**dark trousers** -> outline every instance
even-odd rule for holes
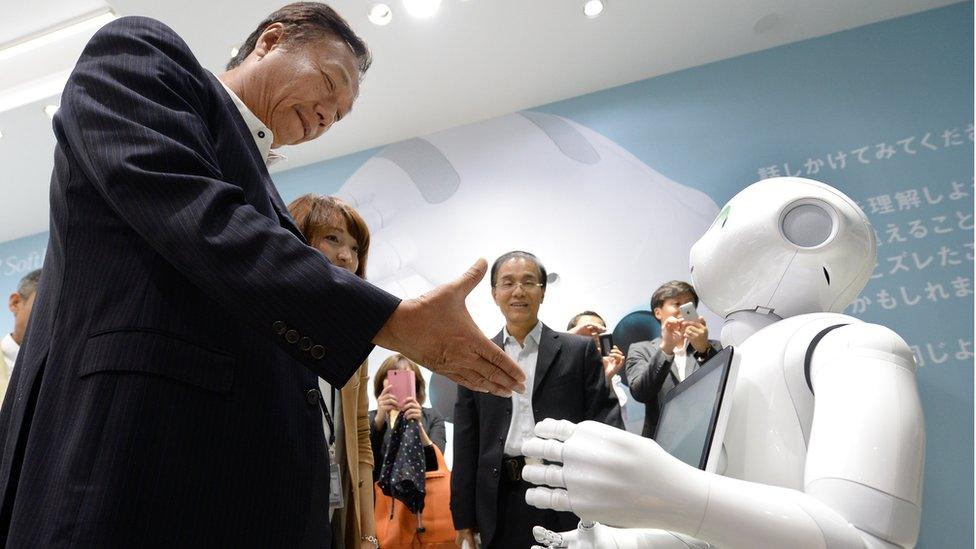
[[[541,526],[557,532],[575,530],[580,519],[572,513],[538,509],[525,503],[525,491],[534,486],[522,480],[512,481],[503,479],[499,482],[497,525],[494,533],[487,545],[487,549],[527,549],[536,543],[532,532],[533,526]]]

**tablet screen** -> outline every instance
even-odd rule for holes
[[[659,445],[675,457],[694,467],[704,469],[722,402],[731,364],[732,348],[728,347],[721,351],[668,393],[665,397],[656,433],[654,438]]]

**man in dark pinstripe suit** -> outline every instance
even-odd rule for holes
[[[265,165],[272,147],[315,139],[350,109],[369,58],[365,46],[331,8],[305,2],[276,11],[245,43],[239,65],[219,79],[201,67],[183,41],[161,22],[125,17],[106,26],[90,40],[66,86],[53,127],[58,141],[52,178],[50,243],[32,317],[0,416],[0,537],[8,547],[125,547],[142,546],[323,547],[329,544],[328,498],[329,470],[315,375],[341,387],[376,343],[397,349],[476,389],[506,395],[524,379],[510,360],[477,330],[464,308],[463,298],[484,274],[483,260],[458,280],[418,300],[401,301],[334,267],[303,240],[277,194]]]

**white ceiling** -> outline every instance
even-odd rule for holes
[[[392,24],[376,27],[365,16],[372,1],[335,0],[330,3],[369,44],[375,58],[353,112],[319,141],[283,150],[290,160],[275,167],[282,170],[638,80],[950,4],[956,0],[695,0],[606,0],[606,12],[592,21],[582,15],[583,0],[442,0],[440,12],[431,19],[417,20],[404,13],[400,0],[386,0],[395,13]],[[0,113],[0,220],[0,242],[43,231],[48,228],[48,191],[54,139],[43,105],[58,102],[55,96]],[[120,15],[147,15],[166,22],[184,38],[205,66],[217,72],[257,23],[287,0],[196,0],[117,0],[108,2]],[[0,4],[0,44],[11,43],[39,28],[49,28],[52,17],[74,18],[104,3],[90,0],[33,0],[26,18],[8,17],[12,9],[9,3]],[[55,54],[37,52],[0,62],[0,98],[5,88],[71,67],[82,45],[71,43]]]

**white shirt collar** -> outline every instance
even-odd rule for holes
[[[537,347],[541,340],[542,325],[541,321],[538,321],[534,328],[526,335],[526,340],[531,340]],[[517,339],[516,339],[508,333],[507,326],[503,328],[503,343],[507,343],[511,342],[518,343]]]
[[[13,338],[11,334],[7,333],[0,341],[0,351],[1,349],[3,358],[7,363],[11,369],[15,363],[20,347]]]
[[[271,148],[273,142],[274,136],[270,129],[262,123],[260,119],[255,115],[237,95],[234,91],[221,81],[221,83],[238,109],[250,132],[261,155],[265,160],[266,166],[270,166],[279,161],[286,159],[286,157]]]

